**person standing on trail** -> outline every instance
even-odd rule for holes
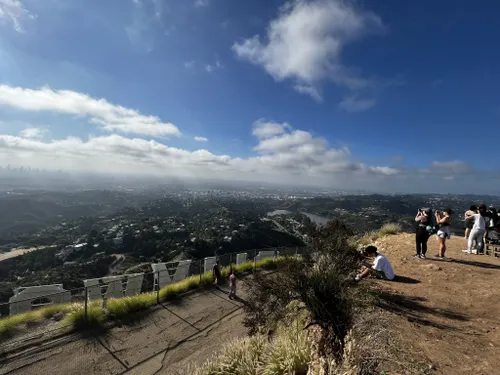
[[[466,219],[472,221],[473,221],[473,227],[469,236],[468,243],[468,249],[463,251],[466,253],[471,254],[477,254],[483,252],[484,242],[484,235],[486,231],[489,220],[487,213],[486,205],[482,204],[479,207],[478,212],[472,216]],[[476,250],[472,250],[472,246],[474,241],[476,241]]]
[[[416,232],[416,253],[415,257],[418,258],[425,259],[427,250],[427,242],[430,236],[428,226],[431,226],[432,214],[431,210],[428,208],[426,209],[419,209],[417,214],[415,220],[418,224]]]
[[[230,275],[229,278],[230,291],[229,292],[228,296],[231,300],[234,297],[236,297],[236,279],[235,272],[236,271],[232,270]]]
[[[442,212],[440,211],[436,211],[436,222],[439,226],[439,231],[438,229],[437,235],[440,245],[439,249],[439,253],[435,257],[439,259],[443,259],[443,260],[447,259],[445,255],[446,249],[446,240],[451,237],[451,224],[453,211],[448,208]]]
[[[469,218],[475,214],[477,213],[477,206],[473,205],[469,208],[469,210],[465,212],[464,216],[465,222],[465,239],[468,239],[473,226],[473,221],[467,219]]]
[[[360,275],[359,273],[355,278],[355,281],[359,282],[359,281],[372,275],[380,279],[390,280],[394,280],[395,276],[395,273],[391,264],[389,260],[382,254],[378,253],[378,249],[374,246],[370,245],[371,246],[367,246],[364,252],[368,257],[373,257],[373,261],[372,265],[366,266],[362,266]]]
[[[221,280],[221,273],[220,262],[218,259],[213,267],[213,271],[214,283],[216,285],[218,285]]]

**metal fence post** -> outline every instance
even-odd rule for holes
[[[157,283],[156,287],[157,291],[157,304],[160,304],[160,271],[157,271],[156,280],[157,278]]]
[[[89,287],[85,286],[85,293],[84,310],[85,316],[84,316],[86,324],[88,321],[88,288]]]
[[[256,260],[257,250],[254,250],[254,274],[256,271]]]
[[[200,260],[198,261],[199,265],[199,278],[200,284],[201,286],[202,279],[202,275],[204,270],[202,268],[202,260]]]

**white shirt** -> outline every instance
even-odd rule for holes
[[[383,255],[379,254],[375,257],[374,262],[372,268],[377,271],[382,271],[387,279],[389,280],[393,280],[395,278],[395,274],[392,266],[388,259]]]
[[[485,231],[486,229],[487,223],[489,222],[489,218],[481,216],[480,214],[474,214],[474,224],[472,229],[475,229]]]

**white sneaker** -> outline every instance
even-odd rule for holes
[[[360,275],[355,275],[357,276],[353,279],[358,282],[362,280],[361,279]]]
[[[466,253],[470,254],[471,252],[471,250],[461,250],[465,253]]]
[[[477,255],[478,253],[478,251],[476,250],[471,250],[471,252],[469,253]]]

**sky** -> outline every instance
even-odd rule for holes
[[[212,179],[388,192],[497,193],[500,180],[500,158],[496,155],[500,142],[500,49],[495,47],[500,37],[500,3],[488,0],[460,1],[235,0],[0,0],[0,166],[9,165],[83,172],[184,177],[197,180]]]

